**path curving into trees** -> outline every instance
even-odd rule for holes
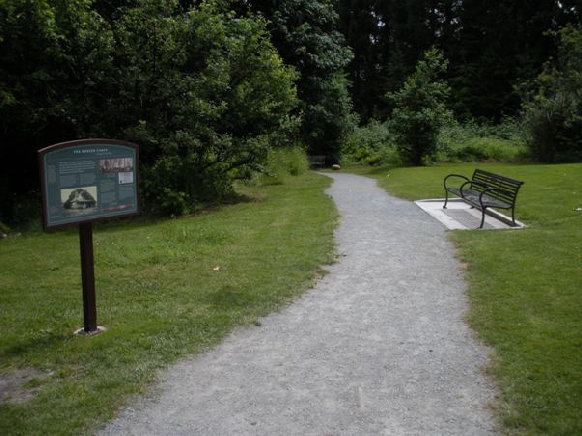
[[[338,260],[315,288],[289,307],[264,319],[262,325],[236,331],[219,346],[209,352],[186,359],[163,374],[160,383],[147,397],[139,399],[108,426],[102,434],[317,434],[490,434],[495,432],[495,425],[488,406],[495,398],[495,389],[482,373],[487,362],[488,350],[476,341],[464,318],[468,306],[461,271],[443,227],[411,203],[390,197],[370,179],[354,175],[333,173],[334,184],[328,191],[336,203],[342,217],[337,232]]]

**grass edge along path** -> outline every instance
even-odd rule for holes
[[[468,320],[480,337],[494,349],[490,374],[497,380],[501,397],[495,407],[504,431],[509,434],[582,434],[582,253],[582,201],[582,164],[526,165],[469,163],[456,165],[438,165],[430,167],[386,169],[358,169],[354,172],[378,178],[378,184],[392,194],[410,200],[444,197],[442,182],[445,175],[453,172],[470,176],[475,166],[525,181],[517,200],[516,217],[527,224],[528,228],[515,231],[451,231],[450,235],[456,246],[460,261],[466,265],[465,277],[469,283],[468,294],[471,304]]]
[[[332,180],[312,173],[287,180],[285,184],[255,189],[253,201],[225,207],[201,216],[148,222],[132,221],[97,225],[94,234],[98,321],[109,330],[94,337],[75,337],[71,333],[82,324],[81,283],[77,233],[74,229],[45,234],[15,237],[0,242],[0,262],[3,266],[0,282],[0,375],[5,376],[18,370],[36,375],[21,389],[39,392],[21,404],[8,401],[0,405],[0,434],[75,434],[91,432],[109,420],[131,395],[143,392],[158,370],[184,356],[216,344],[235,327],[257,323],[259,318],[286,305],[311,286],[324,265],[333,262],[334,247],[333,234],[338,217],[333,201],[322,192]]]

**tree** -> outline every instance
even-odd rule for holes
[[[386,115],[384,109],[386,104],[384,97],[387,82],[386,67],[383,59],[386,54],[384,40],[379,37],[383,24],[380,20],[376,6],[377,2],[372,0],[343,0],[338,2],[338,10],[341,22],[341,28],[347,43],[353,51],[353,58],[347,68],[349,79],[352,83],[351,92],[354,108],[360,116],[361,120],[365,121],[373,117],[379,117]]]
[[[552,34],[558,38],[558,49],[557,56],[546,63],[542,72],[533,80],[522,84],[521,89],[524,99],[522,103],[522,120],[526,131],[528,146],[533,157],[538,160],[549,162],[560,160],[576,160],[582,158],[582,30],[567,26]]]
[[[140,143],[143,160],[143,198],[150,210],[170,214],[182,214],[192,210],[196,202],[220,199],[231,191],[233,178],[248,178],[253,170],[260,170],[266,159],[269,147],[282,143],[289,134],[285,129],[294,127],[290,112],[296,105],[295,75],[291,69],[285,66],[270,42],[264,19],[256,16],[238,17],[230,11],[228,2],[204,2],[184,12],[178,3],[159,0],[142,0],[138,6],[126,8],[114,24],[116,46],[114,63],[115,79],[111,82],[114,88],[112,106],[117,109],[106,116],[109,129]]]
[[[349,77],[353,84],[353,95],[354,105],[363,121],[373,118],[381,119],[386,117],[391,109],[385,97],[386,92],[398,90],[406,77],[414,71],[415,66],[422,53],[434,46],[440,48],[447,57],[456,51],[456,44],[460,27],[458,16],[461,2],[457,0],[388,0],[380,2],[369,0],[340,0],[339,8],[343,31],[349,44],[354,52],[354,59],[348,67]]]
[[[16,0],[0,3],[0,142],[2,146],[1,221],[14,217],[11,201],[37,186],[36,150],[52,143],[84,137],[112,137],[140,143],[142,198],[146,210],[170,214],[186,213],[198,202],[219,198],[230,191],[233,179],[249,177],[252,171],[261,169],[269,148],[288,142],[297,120],[291,114],[297,103],[294,70],[283,63],[270,41],[264,18],[253,15],[238,17],[230,10],[230,1],[203,1],[185,10],[177,0]]]
[[[348,66],[349,78],[352,83],[354,105],[364,121],[371,117],[383,118],[391,110],[389,102],[383,98],[386,92],[398,90],[405,79],[413,70],[417,61],[424,51],[434,46],[440,49],[449,61],[447,76],[451,86],[452,106],[456,114],[464,118],[479,118],[497,121],[505,115],[516,115],[519,108],[519,95],[513,90],[516,82],[536,77],[541,70],[543,63],[556,49],[554,41],[546,34],[546,30],[555,30],[569,23],[580,26],[580,0],[540,0],[533,6],[530,0],[502,0],[495,2],[475,0],[338,0],[343,33],[354,52],[354,61]]]
[[[351,52],[338,28],[338,17],[331,0],[284,0],[280,1],[266,0],[249,3],[252,9],[264,15],[270,22],[270,30],[273,43],[286,63],[295,67],[299,74],[297,87],[303,121],[301,129],[301,139],[306,144],[309,153],[327,155],[332,158],[338,158],[342,140],[353,127],[354,123],[351,100],[345,75],[345,68],[351,59]]]
[[[447,108],[446,103],[450,90],[449,85],[440,77],[446,72],[447,62],[441,52],[434,48],[427,51],[418,62],[414,73],[408,77],[399,91],[386,94],[394,106],[390,120],[390,125],[397,137],[397,146],[405,162],[416,165],[422,164],[424,159],[432,157],[436,151],[437,137],[441,128],[452,119],[452,112]]]
[[[36,198],[34,193],[38,188],[37,149],[57,142],[75,138],[81,130],[80,126],[93,117],[93,110],[98,113],[104,108],[97,103],[100,92],[95,86],[106,72],[110,56],[111,33],[106,23],[90,9],[90,0],[13,0],[0,3],[0,198],[1,206],[0,221],[21,214],[17,209],[23,206],[18,197]],[[86,105],[90,98],[95,104]],[[36,209],[40,209],[40,202],[36,202]]]

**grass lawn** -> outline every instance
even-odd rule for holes
[[[83,324],[78,233],[74,228],[51,233],[16,236],[0,241],[0,331],[0,377],[5,380],[17,375],[29,375],[25,385],[12,391],[12,399],[3,398],[0,402],[0,434],[76,434],[89,432],[106,422],[133,394],[142,392],[160,368],[189,353],[195,353],[215,344],[236,326],[256,323],[258,318],[287,304],[310,286],[321,271],[318,266],[333,261],[333,234],[336,213],[332,200],[322,193],[331,180],[308,173],[280,185],[257,189],[249,193],[255,200],[223,208],[201,216],[155,221],[125,221],[96,225],[94,233],[98,323],[109,328],[106,332],[93,337],[73,336],[72,332]],[[35,392],[36,396],[18,405],[22,395]]]
[[[466,277],[469,283],[469,294],[472,304],[469,320],[482,339],[494,348],[493,364],[490,370],[499,383],[501,397],[496,407],[506,432],[530,434],[582,434],[582,211],[575,210],[582,207],[582,164],[542,165],[510,165],[481,163],[386,170],[380,169],[361,169],[357,172],[377,177],[380,185],[393,194],[407,199],[444,198],[442,182],[445,175],[453,172],[470,176],[475,166],[525,181],[517,199],[516,218],[528,225],[526,229],[514,231],[452,231],[451,235],[458,248],[460,260],[467,264]]]

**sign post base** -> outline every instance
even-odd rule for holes
[[[94,336],[106,331],[107,329],[106,327],[102,326],[97,326],[97,329],[93,331],[86,332],[84,327],[75,330],[73,334],[77,336]]]

